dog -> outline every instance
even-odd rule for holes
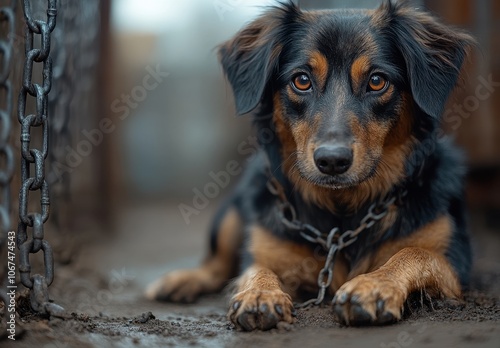
[[[306,299],[319,291],[315,304],[333,296],[332,307],[340,322],[349,325],[375,325],[392,323],[401,319],[407,299],[413,293],[425,293],[434,298],[459,299],[469,280],[471,253],[464,208],[464,176],[466,171],[462,154],[440,131],[441,118],[448,98],[458,83],[462,66],[475,42],[467,33],[443,24],[429,13],[414,8],[406,1],[386,0],[375,10],[336,10],[304,11],[289,1],[269,9],[219,48],[220,62],[234,93],[237,114],[253,114],[258,134],[268,134],[260,139],[261,149],[250,163],[237,187],[216,215],[211,234],[209,255],[199,268],[173,272],[153,283],[146,291],[147,298],[177,302],[194,302],[200,295],[220,291],[236,276],[227,318],[240,330],[271,329],[281,322],[294,323],[295,316],[294,300]]]

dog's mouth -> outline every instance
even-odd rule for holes
[[[311,173],[305,170],[302,170],[299,165],[299,172],[301,179],[305,180],[313,184],[313,185],[335,190],[353,188],[374,176],[376,172],[375,167],[377,166],[373,166],[372,169],[360,174],[352,172],[348,172],[344,174],[338,175],[327,175],[323,174],[318,171]]]
[[[318,186],[319,186],[332,189],[344,189],[353,187],[359,184],[361,182],[358,180],[353,179],[349,178],[344,179],[336,178],[320,178],[319,180],[315,180],[313,183]]]
[[[343,175],[341,176],[334,176],[336,177],[328,176],[329,177],[323,176],[301,176],[302,178],[308,181],[317,186],[332,189],[344,189],[353,187],[359,184],[362,181],[350,176]]]

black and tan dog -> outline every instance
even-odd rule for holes
[[[385,0],[377,10],[303,11],[291,3],[271,9],[246,27],[220,48],[221,63],[234,92],[238,114],[254,113],[258,131],[272,132],[274,139],[262,141],[262,151],[252,162],[234,193],[220,211],[213,227],[210,254],[200,268],[171,273],[152,285],[146,293],[150,299],[192,302],[201,294],[219,291],[238,274],[228,316],[235,325],[243,330],[270,329],[281,321],[293,323],[294,310],[292,299],[318,290],[318,274],[325,264],[325,253],[318,252],[318,246],[284,222],[282,204],[288,202],[296,213],[297,220],[327,234],[336,226],[340,232],[358,229],[374,202],[395,195],[383,217],[357,235],[354,242],[337,253],[329,295],[334,296],[333,307],[342,322],[352,325],[389,323],[401,318],[405,301],[412,292],[425,291],[432,296],[457,299],[468,282],[471,256],[464,218],[463,183],[464,169],[460,155],[439,133],[440,120],[447,100],[455,86],[473,39],[459,30],[445,26],[427,13],[412,8],[409,3]],[[269,180],[277,183],[281,196],[269,188]]]

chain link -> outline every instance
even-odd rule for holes
[[[23,73],[22,85],[18,101],[18,120],[21,125],[21,187],[19,197],[19,221],[17,237],[17,244],[20,251],[19,260],[19,271],[22,284],[31,290],[31,306],[35,311],[56,316],[61,315],[63,309],[57,305],[49,302],[48,289],[53,280],[54,266],[52,249],[48,241],[44,240],[44,223],[48,220],[50,207],[49,192],[49,186],[45,178],[45,161],[48,155],[48,95],[51,89],[52,79],[52,59],[50,55],[51,34],[55,27],[57,13],[56,0],[48,0],[46,21],[33,19],[30,0],[22,0],[23,10],[26,23],[25,34],[25,61]],[[32,276],[29,255],[43,251],[44,261],[44,275],[36,274]],[[40,191],[40,209],[36,212],[28,212],[29,191]],[[34,129],[41,129],[42,144],[40,148],[30,147]],[[35,63],[42,64],[42,84],[32,83]],[[26,108],[28,100],[28,95],[35,98],[36,113],[26,115]],[[41,48],[34,48],[34,34],[40,35]],[[27,235],[28,227],[32,228],[32,239]],[[32,164],[34,168],[34,176],[30,176]]]
[[[281,222],[290,230],[298,232],[304,239],[312,243],[320,245],[323,249],[328,252],[324,266],[319,272],[317,282],[319,289],[317,297],[309,300],[301,304],[296,304],[296,308],[303,308],[312,305],[320,305],[324,300],[325,295],[333,280],[333,273],[335,258],[338,252],[356,242],[358,238],[359,234],[373,226],[387,216],[391,207],[395,204],[401,202],[408,192],[404,191],[396,195],[390,194],[378,202],[372,204],[356,229],[344,231],[340,235],[340,229],[336,227],[330,230],[325,239],[325,234],[320,231],[311,225],[297,220],[297,213],[291,203],[287,200],[282,187],[276,179],[268,173],[269,177],[268,184],[268,188],[271,193],[279,198],[280,202],[278,206]]]

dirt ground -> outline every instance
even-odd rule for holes
[[[96,238],[93,244],[82,247],[73,263],[56,268],[56,279],[50,289],[51,297],[68,311],[68,319],[51,318],[50,320],[25,312],[21,318],[16,342],[0,340],[1,347],[36,347],[53,348],[76,347],[281,347],[421,347],[500,347],[500,233],[480,214],[474,215],[473,224],[476,260],[472,290],[466,293],[464,305],[454,307],[438,302],[421,304],[417,301],[410,303],[406,311],[405,320],[397,324],[385,327],[351,328],[338,325],[328,306],[299,310],[296,324],[265,332],[246,333],[235,331],[225,319],[226,301],[223,295],[207,296],[192,306],[150,302],[142,298],[142,291],[148,283],[166,271],[177,268],[194,266],[202,256],[206,239],[205,230],[213,210],[209,208],[187,227],[175,206],[163,203],[127,205],[116,214],[116,233],[106,238]]]

